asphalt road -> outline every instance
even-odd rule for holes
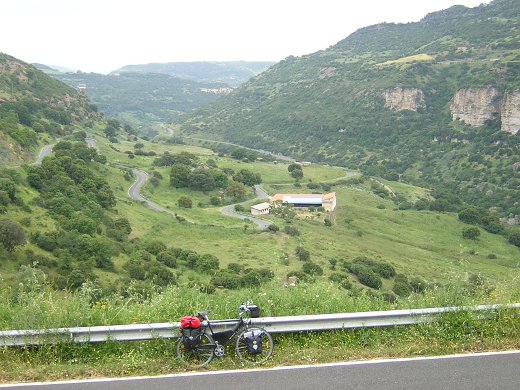
[[[225,215],[243,220],[248,220],[254,223],[261,229],[266,229],[273,222],[266,220],[262,219],[250,216],[251,215],[243,215],[234,211],[235,205],[240,204],[245,204],[251,202],[251,199],[243,202],[226,206],[220,209],[221,213]],[[264,199],[270,197],[259,185],[255,185],[256,199]]]
[[[152,202],[148,200],[141,196],[140,191],[142,187],[148,179],[148,174],[144,171],[133,169],[132,171],[136,177],[136,182],[130,187],[128,191],[128,195],[134,200],[145,203],[149,208],[160,212],[164,212],[169,214],[175,217],[176,215],[175,213]]]
[[[258,370],[252,370],[183,374],[151,378],[109,379],[103,380],[8,386],[0,386],[1,389],[84,390],[130,390],[145,389],[149,390],[196,389],[226,390],[230,389],[267,390],[311,390],[362,389],[411,390],[422,389],[433,390],[458,389],[462,390],[491,389],[518,389],[520,381],[520,351],[501,353],[451,356],[436,358],[426,358],[346,363],[318,366],[305,366]]]
[[[42,147],[36,160],[33,164],[34,165],[40,165],[42,162],[43,158],[51,155],[52,151],[53,145],[46,145]]]

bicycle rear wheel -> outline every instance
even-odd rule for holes
[[[205,333],[202,333],[200,343],[196,346],[190,347],[185,344],[182,337],[179,338],[176,343],[176,354],[180,361],[192,368],[202,367],[210,363],[214,356],[214,352],[215,344],[211,336]]]
[[[274,346],[272,337],[265,329],[258,327],[249,327],[240,333],[236,340],[236,352],[238,357],[242,362],[250,364],[261,364],[268,360],[272,355]]]

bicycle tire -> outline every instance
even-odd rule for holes
[[[253,364],[260,364],[265,362],[272,356],[273,352],[274,345],[272,337],[265,329],[258,327],[248,327],[241,332],[236,339],[236,353],[240,361],[244,363]],[[262,351],[258,354],[254,354],[250,353],[245,339],[245,333],[252,332],[262,332]]]
[[[186,346],[181,337],[176,341],[176,354],[179,360],[184,364],[192,368],[203,367],[210,363],[214,356],[215,342],[209,334],[203,333],[201,336],[201,340],[198,346],[191,348]]]

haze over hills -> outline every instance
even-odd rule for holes
[[[131,72],[148,73],[161,73],[166,74],[184,79],[207,83],[225,83],[232,87],[236,87],[257,74],[265,70],[275,63],[266,61],[253,62],[249,61],[207,62],[202,61],[200,62],[185,62],[155,63],[135,65],[128,65],[112,72],[113,73]]]
[[[289,57],[255,77],[209,107],[200,110],[183,124],[183,131],[188,134],[225,139],[245,145],[279,152],[307,160],[319,161],[359,169],[364,173],[441,189],[474,204],[493,208],[503,214],[520,214],[520,156],[518,131],[520,127],[520,2],[512,0],[496,0],[489,4],[473,8],[458,6],[427,15],[420,22],[404,24],[383,23],[361,29],[329,48],[303,57]]]
[[[183,79],[165,74],[155,73],[141,73],[127,72],[105,75],[94,73],[73,72],[75,73],[51,73],[51,76],[75,88],[81,85],[84,92],[99,108],[105,115],[136,126],[144,126],[156,122],[170,122],[179,120],[180,116],[213,102],[221,95],[227,93],[231,90],[226,84],[220,83],[200,82]]]

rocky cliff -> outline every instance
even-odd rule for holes
[[[485,121],[500,118],[502,123],[502,131],[508,132],[515,135],[520,129],[520,91],[518,90],[505,92],[501,99],[500,93],[495,87],[486,87],[484,88],[459,90],[454,97],[450,108],[453,120],[461,120],[471,126],[478,127],[484,125]]]
[[[506,92],[506,93],[502,102],[501,110],[502,130],[510,133],[515,134],[520,130],[520,90],[514,90],[516,91]]]
[[[486,88],[472,89],[467,89],[459,90],[454,97],[451,106],[451,111],[453,120],[462,120],[467,124],[476,127],[482,126],[488,120],[496,119],[499,115],[499,103],[498,105],[499,91],[493,87],[484,87]]]
[[[395,111],[399,111],[406,110],[416,111],[420,108],[425,108],[424,95],[422,90],[414,88],[405,88],[399,87],[394,89],[384,90],[382,94],[385,100],[385,106]]]

